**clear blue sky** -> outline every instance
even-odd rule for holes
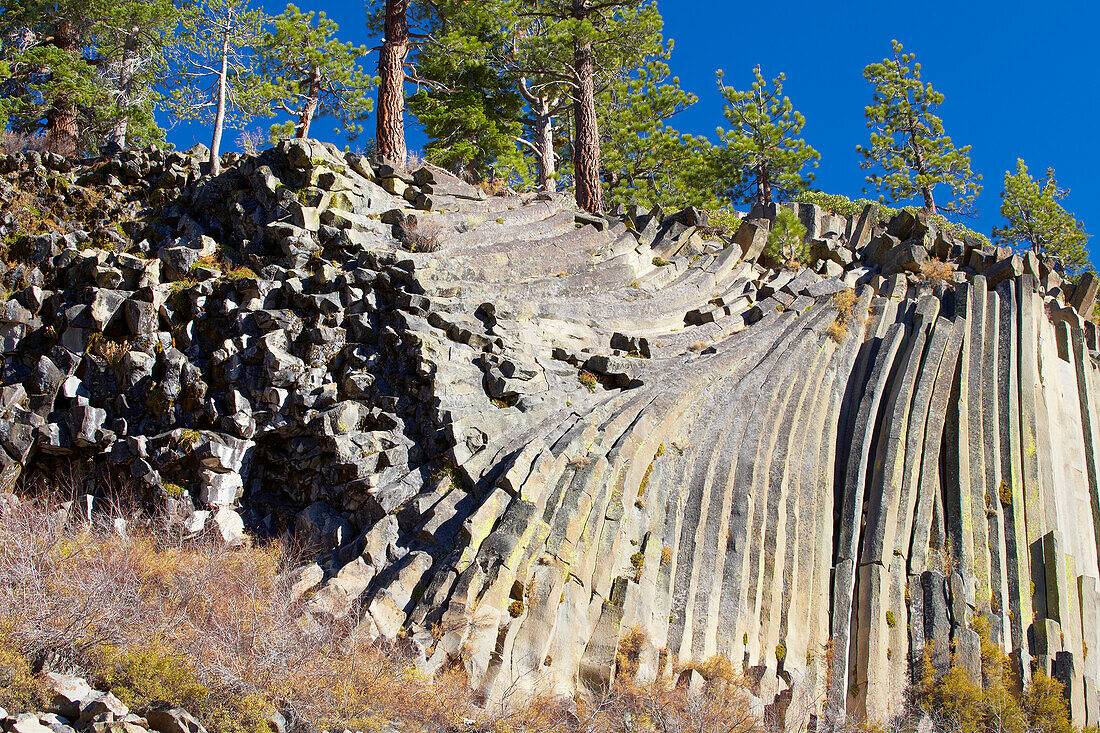
[[[973,168],[984,175],[985,188],[977,202],[979,217],[967,225],[986,233],[999,222],[999,197],[1004,173],[1022,156],[1035,176],[1054,165],[1061,185],[1072,190],[1064,205],[1084,221],[1087,230],[1100,235],[1100,183],[1095,142],[1100,94],[1096,59],[1100,6],[1093,0],[1050,0],[1041,4],[1019,0],[934,0],[918,4],[864,0],[819,1],[794,0],[758,13],[751,11],[762,6],[730,1],[707,3],[659,0],[667,37],[676,41],[671,67],[683,86],[701,97],[698,104],[673,121],[678,130],[713,136],[715,127],[724,123],[713,71],[723,68],[727,84],[743,87],[751,81],[752,67],[759,63],[768,79],[783,71],[787,76],[785,91],[808,120],[803,135],[822,154],[816,185],[824,191],[859,197],[864,184],[855,147],[868,139],[863,112],[871,92],[861,73],[864,65],[882,59],[889,51],[891,38],[897,38],[922,61],[924,78],[948,97],[940,110],[947,131],[958,145],[972,144]],[[300,9],[324,10],[341,25],[340,36],[347,41],[368,42],[361,2],[298,1]],[[207,139],[206,130],[176,129],[170,139],[182,148]],[[339,141],[324,119],[314,127],[316,135]],[[286,3],[267,0],[261,3],[269,13],[279,13]],[[410,129],[410,148],[422,144],[423,136]],[[1090,245],[1094,262],[1100,262],[1100,240]],[[267,129],[267,119],[252,124]]]

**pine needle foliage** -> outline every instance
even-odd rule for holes
[[[778,199],[785,200],[809,187],[814,179],[814,173],[802,173],[807,165],[816,167],[821,155],[801,138],[805,117],[793,107],[791,100],[782,93],[785,74],[781,73],[768,84],[758,66],[753,69],[754,79],[750,89],[744,91],[725,85],[722,70],[717,71],[719,89],[726,101],[724,115],[733,127],[729,131],[718,127],[717,134],[726,147],[721,151],[724,197],[733,203],[745,203],[767,205]]]
[[[1015,173],[1005,172],[1000,213],[1007,221],[1007,226],[994,229],[994,236],[1006,244],[1030,249],[1036,253],[1058,257],[1073,271],[1083,271],[1091,268],[1086,246],[1089,237],[1083,229],[1083,225],[1059,203],[1070,192],[1058,186],[1053,168],[1048,168],[1044,178],[1033,179],[1024,160],[1018,158]]]
[[[895,39],[892,43],[892,56],[864,68],[864,76],[873,88],[872,103],[865,108],[867,127],[871,130],[870,147],[858,146],[857,151],[865,157],[860,166],[871,171],[866,180],[894,203],[920,196],[928,213],[972,214],[974,201],[982,189],[981,176],[971,170],[970,145],[956,148],[937,112],[946,97],[922,80],[921,66],[914,53],[906,53],[902,44]],[[950,187],[953,199],[943,204],[936,204],[935,189],[941,184]]]

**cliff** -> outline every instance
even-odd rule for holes
[[[606,218],[581,214],[560,195],[491,195],[429,167],[409,175],[307,140],[238,160],[213,179],[187,154],[148,151],[79,165],[33,155],[1,159],[6,299],[0,312],[2,446],[4,485],[30,491],[67,471],[77,494],[95,493],[96,473],[71,470],[73,463],[98,467],[142,499],[164,505],[189,532],[216,531],[228,542],[291,530],[315,549],[318,561],[300,570],[310,618],[357,616],[363,629],[386,639],[406,634],[421,650],[425,670],[458,659],[485,700],[520,691],[566,692],[613,682],[620,639],[642,633],[639,679],[693,675],[692,666],[721,654],[747,674],[760,705],[792,727],[824,714],[884,720],[899,712],[926,649],[939,670],[956,662],[981,681],[975,617],[986,616],[993,640],[1011,654],[1024,680],[1040,667],[1065,682],[1075,723],[1098,723],[1098,578],[1098,379],[1094,279],[1064,284],[1058,265],[956,238],[910,211],[881,222],[873,205],[851,220],[805,204],[789,205],[806,225],[812,268],[787,270],[764,251],[773,211],[754,211],[734,232],[708,226],[705,213],[621,210]]]

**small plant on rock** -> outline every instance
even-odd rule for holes
[[[517,618],[523,615],[525,609],[523,601],[519,600],[515,600],[510,603],[508,609],[509,613],[512,618]]]
[[[837,293],[833,296],[832,303],[837,310],[837,315],[834,321],[828,328],[828,334],[837,344],[842,343],[847,336],[849,325],[855,318],[855,306],[858,300],[853,289],[848,289]]]
[[[768,234],[767,253],[771,258],[780,262],[789,267],[798,268],[801,264],[809,259],[809,246],[803,241],[806,234],[806,228],[791,210],[784,208],[778,212]]]
[[[932,258],[921,264],[920,277],[921,282],[934,286],[942,284],[948,287],[954,283],[955,269],[951,263],[940,259]]]
[[[591,392],[595,392],[598,384],[599,384],[598,379],[595,374],[587,371],[581,371],[578,378],[582,386],[583,386]]]

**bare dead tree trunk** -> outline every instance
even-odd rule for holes
[[[314,68],[311,72],[308,83],[308,95],[306,103],[302,109],[296,129],[296,137],[300,139],[308,138],[311,125],[319,105],[321,89],[320,69]]]
[[[539,190],[545,192],[556,192],[557,188],[556,175],[556,164],[553,137],[553,116],[548,115],[536,115],[536,128],[537,146],[539,150],[537,157],[539,165]]]
[[[140,60],[137,53],[139,40],[139,31],[138,27],[132,27],[127,38],[119,71],[119,83],[115,105],[118,117],[109,135],[109,142],[121,149],[126,149],[130,114],[129,108],[134,103],[133,92],[133,82]]]
[[[68,157],[76,154],[79,147],[79,125],[76,104],[71,100],[63,96],[54,102],[46,114],[47,125],[46,130],[46,150]],[[72,51],[76,46],[71,20],[62,20],[52,42],[54,46],[63,51]]]
[[[575,123],[574,170],[576,199],[578,206],[591,213],[599,213],[602,208],[602,189],[600,177],[600,161],[601,155],[594,87],[595,62],[591,43],[576,41],[574,55],[576,82],[574,105]]]
[[[403,124],[405,71],[404,66],[408,52],[409,36],[406,13],[409,0],[386,0],[385,37],[381,47],[378,65],[380,80],[379,84],[376,135],[377,152],[382,159],[396,168],[404,170],[407,164],[407,151]]]
[[[538,182],[539,190],[545,192],[553,192],[557,191],[556,176],[556,158],[553,141],[554,125],[554,109],[558,100],[551,100],[538,94],[530,89],[526,79],[521,79],[519,87],[520,93],[530,106],[532,111],[531,125],[535,134],[535,141],[533,145],[525,140],[521,141],[533,149],[538,167]]]
[[[230,10],[226,17],[221,55],[221,62],[217,85],[217,99],[216,114],[210,153],[211,175],[216,176],[221,173],[220,158],[220,149],[224,128],[226,112],[228,72],[229,39],[232,26],[232,11]]]

